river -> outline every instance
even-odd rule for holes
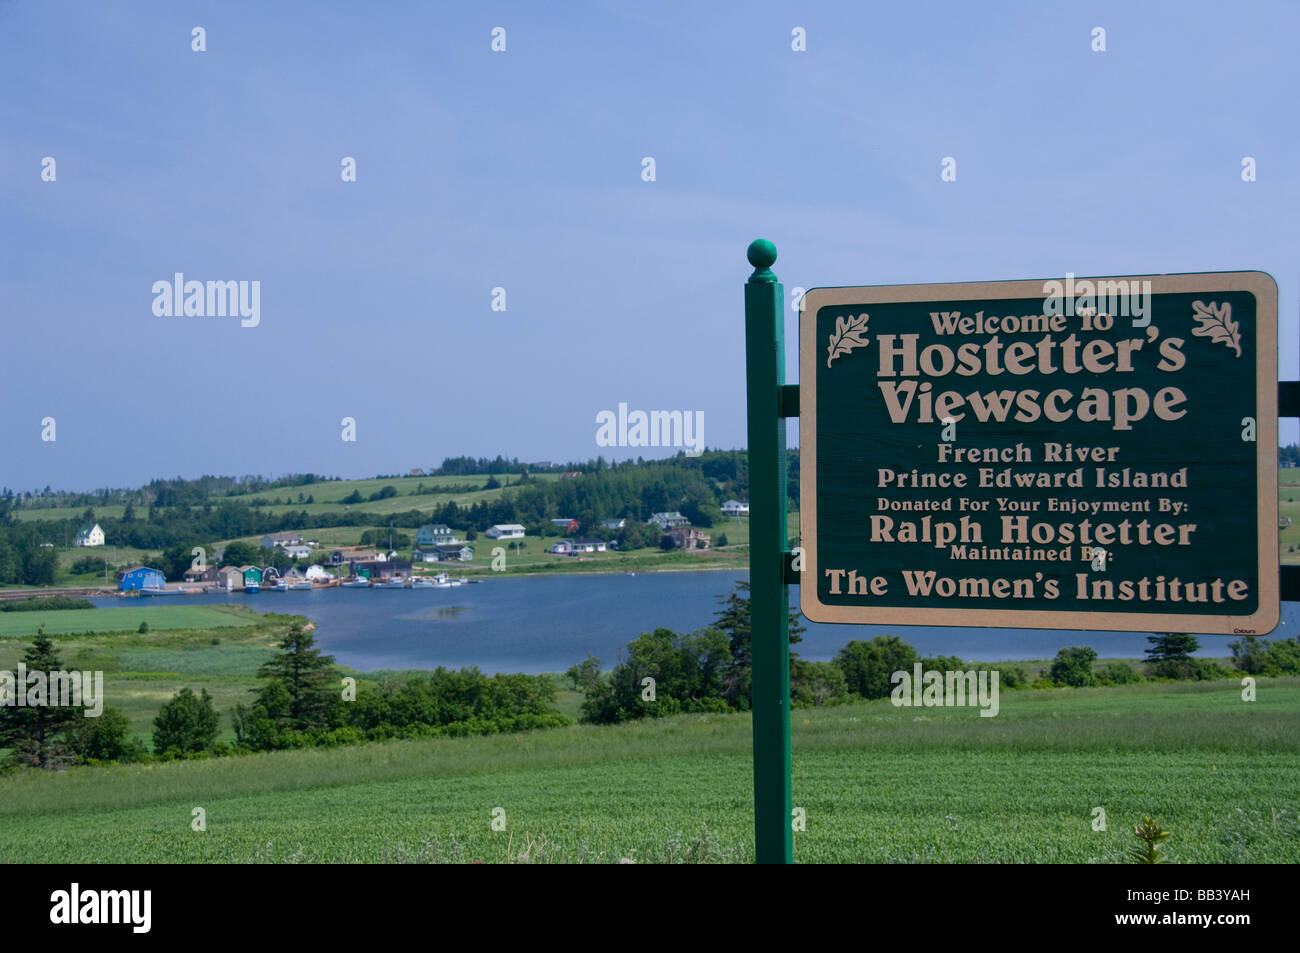
[[[318,623],[317,643],[340,663],[358,670],[477,666],[486,673],[562,671],[591,653],[611,668],[628,641],[659,626],[682,632],[704,627],[715,617],[720,599],[745,572],[690,572],[504,577],[448,589],[402,590],[335,589],[167,597],[159,603],[170,605],[244,604],[261,611],[304,615]],[[1051,658],[1062,646],[1089,645],[1104,657],[1141,658],[1148,645],[1145,633],[987,628],[825,625],[804,622],[808,629],[794,651],[807,660],[829,660],[846,642],[892,632],[914,646],[921,655],[955,655],[971,662]],[[1282,621],[1273,637],[1284,638],[1300,630],[1300,603],[1283,603]],[[1201,635],[1201,655],[1226,656],[1232,636]],[[95,598],[97,606],[129,608],[135,600]],[[791,586],[790,604],[798,605],[798,586]]]

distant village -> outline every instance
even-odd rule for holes
[[[142,565],[119,572],[118,590],[127,595],[173,594],[188,591],[257,591],[343,587],[410,587],[455,585],[444,571],[424,578],[416,567],[426,564],[463,564],[473,561],[476,549],[447,525],[425,524],[416,531],[409,560],[392,549],[352,546],[324,550],[316,539],[304,538],[300,532],[273,532],[260,538],[259,548],[294,562],[290,565],[223,565],[224,550],[216,552],[214,564],[197,561],[178,581],[200,587],[188,590],[169,586],[162,570]],[[661,549],[709,550],[712,536],[691,524],[679,511],[655,513],[645,522],[661,530]],[[550,520],[561,532],[572,534],[549,546],[547,554],[576,558],[618,549],[617,539],[576,535],[580,525],[577,519],[560,518]],[[528,538],[523,524],[494,524],[482,534],[491,541],[507,543],[512,549],[525,550]],[[102,547],[109,543],[98,523],[80,527],[73,544],[78,547]],[[720,506],[725,517],[748,518],[749,502],[731,499]],[[602,521],[601,527],[616,535],[625,528],[627,519],[614,519]]]

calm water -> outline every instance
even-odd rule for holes
[[[302,614],[318,623],[318,643],[343,664],[359,670],[477,666],[487,673],[562,671],[591,653],[610,668],[625,645],[639,634],[661,626],[680,632],[703,627],[714,618],[719,601],[745,573],[709,572],[500,578],[450,589],[412,590],[337,589],[247,595],[240,593],[168,597],[155,602],[168,605],[245,604],[260,611]],[[846,642],[893,632],[925,655],[944,654],[975,661],[1050,658],[1064,646],[1091,645],[1103,657],[1141,657],[1148,645],[1144,634],[977,628],[959,629],[934,627],[819,625],[805,622],[807,629],[795,651],[808,660],[829,660]],[[1300,603],[1284,603],[1277,639],[1300,632]],[[1227,655],[1232,636],[1201,636],[1202,655]],[[130,608],[136,600],[93,599],[98,606]],[[798,587],[791,587],[791,605],[798,605]]]

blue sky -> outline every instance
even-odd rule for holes
[[[4,318],[0,484],[16,488],[138,485],[156,476],[310,471],[355,476],[432,466],[448,455],[516,455],[526,460],[636,455],[595,445],[597,412],[629,408],[703,411],[707,445],[739,448],[745,440],[742,290],[747,242],[760,235],[777,242],[785,287],[1252,269],[1271,272],[1280,287],[1280,378],[1297,377],[1300,127],[1295,121],[1300,10],[1294,3],[868,4],[851,3],[247,4],[1,2],[0,7],[0,314]],[[261,281],[261,320],[155,317],[151,286],[180,270],[188,279]],[[789,377],[796,380],[795,316],[787,309]],[[1241,182],[1241,157],[1257,159],[1258,181]],[[357,182],[340,181],[342,157],[356,157]],[[957,159],[957,182],[940,181],[942,157]],[[356,418],[357,441],[340,440],[342,417]],[[42,157],[56,158],[57,181],[41,181]],[[657,181],[641,181],[642,157],[655,157]],[[192,27],[205,28],[207,52],[191,51]],[[1093,27],[1105,27],[1107,52],[1091,51]],[[490,50],[494,26],[506,28],[506,52]],[[57,440],[40,440],[43,417],[56,418]],[[506,288],[507,311],[490,310],[495,286]],[[793,28],[806,30],[807,51],[791,50]]]

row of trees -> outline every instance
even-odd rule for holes
[[[954,656],[923,657],[910,645],[894,635],[851,641],[829,662],[807,662],[791,652],[791,699],[794,706],[813,706],[888,697],[894,689],[891,675],[920,663],[923,671],[998,670],[1000,688],[1113,685],[1156,679],[1223,679],[1243,674],[1300,675],[1300,642],[1295,638],[1272,642],[1251,635],[1232,643],[1233,669],[1193,655],[1200,646],[1193,635],[1171,633],[1151,636],[1144,672],[1118,660],[1099,665],[1097,651],[1085,646],[1062,648],[1044,674],[1033,682],[1023,666],[969,662]],[[685,635],[661,628],[632,640],[620,661],[606,673],[593,655],[568,669],[567,678],[584,696],[583,721],[607,724],[685,712],[749,710],[751,703],[750,604],[748,583],[742,582],[723,600],[722,608],[709,627]],[[800,642],[799,615],[790,613],[790,643]]]
[[[1199,641],[1191,634],[1167,633],[1147,637],[1150,643],[1141,672],[1126,662],[1114,661],[1099,664],[1097,651],[1086,645],[1060,649],[1046,673],[1044,684],[1080,687],[1128,684],[1149,679],[1172,680],[1215,680],[1236,677],[1243,674],[1273,676],[1300,675],[1300,641],[1294,638],[1272,641],[1251,635],[1229,643],[1232,654],[1232,667],[1228,668],[1212,660],[1193,656],[1199,649]]]
[[[184,687],[162,706],[153,722],[152,755],[131,734],[124,714],[107,706],[97,718],[86,718],[84,708],[68,706],[0,707],[0,748],[10,748],[10,764],[51,769],[78,763],[139,761],[154,757],[165,759],[351,743],[402,737],[454,736],[518,731],[571,724],[572,719],[554,710],[555,684],[549,677],[517,674],[488,677],[473,667],[454,672],[443,668],[406,681],[356,686],[355,679],[343,678],[332,657],[321,653],[311,632],[302,623],[292,624],[277,652],[258,673],[263,681],[248,704],[237,704],[230,715],[237,741],[233,748],[217,741],[221,719],[207,690]],[[41,633],[23,657],[28,671],[57,672],[64,667],[51,639]]]
[[[283,487],[299,487],[342,479],[311,474],[287,474],[279,477],[248,475],[239,477],[206,475],[194,479],[174,478],[159,478],[140,488],[102,488],[92,491],[56,491],[47,485],[43,490],[32,492],[18,492],[6,487],[0,490],[0,518],[11,508],[44,509],[59,507],[83,507],[125,505],[133,511],[135,507],[188,505],[199,505],[216,496],[236,496]]]
[[[612,723],[685,712],[750,710],[752,699],[751,604],[749,584],[742,581],[725,597],[711,626],[685,635],[662,628],[643,634],[628,644],[624,658],[609,672],[602,672],[600,661],[591,655],[568,670],[569,681],[584,694],[583,720],[594,723]],[[911,669],[919,660],[925,669],[962,670],[992,666],[964,662],[952,657],[921,659],[912,647],[895,636],[882,636],[869,641],[852,641],[830,662],[807,662],[791,651],[791,700],[795,706],[819,706],[860,698],[881,698],[890,694],[892,672]],[[1023,669],[998,666],[1006,687],[1021,687],[1028,681]],[[788,623],[790,645],[799,644],[803,630],[798,612],[791,611]],[[653,679],[653,692],[646,680]]]
[[[58,564],[57,552],[54,548],[45,546],[36,526],[30,522],[0,528],[0,583],[34,586],[50,585],[54,583]]]

